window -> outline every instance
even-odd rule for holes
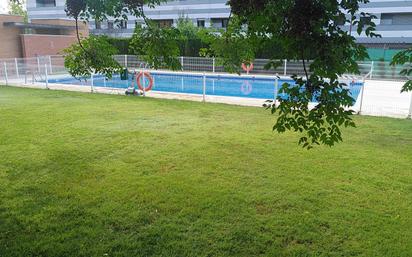
[[[393,20],[393,24],[400,25],[411,25],[412,23],[412,13],[398,13],[394,15]]]
[[[213,27],[218,28],[227,28],[229,19],[227,18],[215,18],[211,20],[212,24]]]
[[[412,23],[412,13],[395,13],[387,14],[383,13],[381,16],[381,24],[390,25],[411,25]]]
[[[157,20],[157,22],[159,26],[160,27],[162,28],[167,27],[172,27],[173,24],[173,20]]]
[[[371,21],[371,17],[360,17],[360,21],[364,23],[370,23]]]
[[[143,24],[142,21],[137,21],[136,19],[135,24],[135,28],[142,28]]]
[[[197,22],[197,27],[199,27],[204,28],[205,26],[205,20],[198,19]]]
[[[97,20],[95,20],[95,28],[97,29],[101,29],[101,22]]]
[[[222,26],[223,28],[227,28],[229,20],[230,19],[222,19]]]
[[[56,3],[55,0],[36,0],[36,7],[56,7]]]
[[[127,29],[127,21],[125,20],[121,20],[119,24],[119,27],[122,29]]]
[[[107,23],[108,29],[113,29],[114,28],[114,24],[113,21],[108,21]]]
[[[385,25],[391,25],[393,22],[393,14],[389,14],[383,13],[381,15],[381,20],[380,24]]]

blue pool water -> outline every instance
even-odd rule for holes
[[[275,94],[275,79],[269,78],[254,78],[236,77],[216,75],[206,75],[206,95],[227,96],[252,98],[269,99],[273,99]],[[199,75],[171,73],[151,73],[154,82],[152,90],[155,91],[180,93],[203,94],[203,77]],[[103,76],[95,76],[92,84],[96,87],[128,88],[132,83],[132,75],[130,75],[128,80],[122,81],[118,74],[109,80],[105,80]],[[90,86],[90,79],[86,82],[78,80],[74,78],[50,79],[49,83],[73,84]],[[363,83],[353,83],[349,87],[352,96],[356,101]],[[286,82],[293,85],[293,80],[279,80],[278,87],[280,89],[282,84]]]

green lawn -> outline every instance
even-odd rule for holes
[[[0,87],[0,256],[246,256],[412,256],[412,121],[384,118],[356,117],[357,128],[344,130],[344,143],[332,148],[320,147],[307,151],[297,146],[298,135],[288,133],[279,135],[271,131],[275,117],[262,108],[254,108],[191,102],[68,92]]]

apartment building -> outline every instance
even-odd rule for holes
[[[226,27],[230,13],[230,8],[226,4],[227,0],[179,0],[177,1],[171,1],[154,8],[145,8],[145,13],[147,17],[158,22],[162,26],[171,26],[175,25],[180,17],[190,18],[196,26],[203,27],[211,27],[222,28]],[[118,37],[128,37],[132,35],[135,27],[144,24],[143,19],[129,16],[127,22],[123,21],[116,24],[114,21],[97,22],[93,21],[89,21],[90,32],[94,34],[106,34]],[[35,19],[47,17],[52,18],[60,18],[65,19],[67,17],[64,11],[65,0],[28,0],[27,5],[28,13],[30,19]]]
[[[367,4],[362,5],[360,11],[371,13],[376,15],[377,33],[381,34],[383,38],[368,38],[364,35],[358,36],[353,32],[354,36],[358,37],[358,42],[369,45],[398,45],[412,44],[412,0],[372,0]],[[230,13],[230,8],[226,4],[228,0],[175,0],[161,5],[153,9],[149,8],[144,8],[148,17],[158,22],[162,26],[171,26],[175,25],[178,19],[183,16],[191,19],[196,26],[203,27],[211,27],[222,28],[226,27]],[[28,0],[27,3],[28,14],[30,19],[49,18],[68,19],[64,11],[65,0]],[[90,32],[94,34],[104,34],[119,37],[127,37],[131,36],[135,27],[143,24],[143,20],[130,16],[128,21],[124,21],[117,24],[113,21],[98,22],[92,21],[89,22]],[[345,25],[343,29],[350,30],[349,26]]]
[[[376,32],[382,36],[382,38],[368,38],[364,35],[358,36],[358,42],[368,45],[380,44],[380,45],[384,44],[389,46],[391,45],[395,46],[408,45],[412,45],[412,0],[369,0],[371,1],[367,4],[362,5],[360,11],[373,14],[377,17],[374,21],[377,25]],[[345,26],[345,29],[349,29],[349,26]]]

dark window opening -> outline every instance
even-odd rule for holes
[[[108,29],[113,29],[114,27],[114,23],[112,21],[108,21],[107,23]]]
[[[381,24],[388,25],[411,25],[412,23],[412,13],[394,13],[386,14],[388,13],[383,13],[381,16]]]
[[[119,24],[119,27],[122,29],[127,29],[127,21],[125,20],[121,20]]]
[[[371,20],[371,17],[360,17],[360,21],[365,24],[366,22],[366,24],[371,22],[372,18]]]
[[[199,27],[204,28],[205,26],[205,20],[197,20],[197,27]]]
[[[158,23],[159,27],[163,28],[168,27],[172,27],[173,25],[173,20],[157,20],[156,22]]]
[[[222,26],[223,28],[227,28],[228,26],[229,19],[222,19]]]
[[[212,22],[212,27],[219,28],[227,28],[229,20],[228,18],[214,18],[210,21]]]
[[[135,21],[135,28],[142,28],[143,25],[141,21]]]

